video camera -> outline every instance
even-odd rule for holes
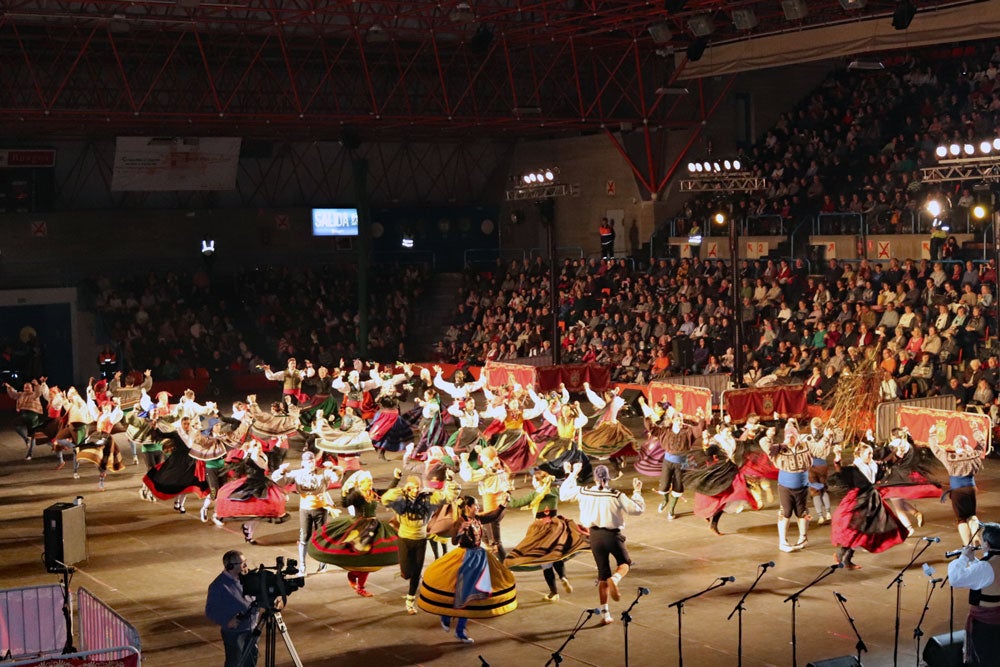
[[[240,575],[240,579],[245,595],[255,598],[255,604],[263,609],[271,609],[274,605],[274,601],[280,597],[286,597],[305,585],[305,577],[298,576],[298,564],[296,559],[288,559],[287,564],[284,558],[279,556],[274,567],[268,567],[262,564],[256,569]]]

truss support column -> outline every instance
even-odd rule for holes
[[[368,162],[365,158],[352,154],[352,170],[358,215],[358,239],[357,250],[359,333],[358,349],[359,357],[363,359],[368,356],[369,324],[369,283],[371,252],[371,227],[369,197],[367,188]]]

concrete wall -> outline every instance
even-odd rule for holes
[[[809,240],[810,245],[827,247],[832,243],[837,259],[856,259],[863,258],[884,262],[894,258],[901,260],[908,259],[930,259],[930,254],[922,250],[922,244],[929,242],[929,234],[917,234],[915,235],[873,235],[867,237],[860,254],[858,250],[859,237],[852,235],[810,235]],[[961,247],[963,243],[973,240],[973,234],[953,234]],[[827,258],[832,257],[827,250]]]

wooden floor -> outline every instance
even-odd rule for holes
[[[218,631],[203,615],[205,588],[221,569],[221,555],[230,548],[242,548],[252,564],[274,564],[276,556],[295,557],[297,522],[293,520],[281,525],[261,524],[258,545],[245,545],[238,526],[221,528],[198,521],[198,502],[191,497],[185,516],[173,511],[169,502],[148,503],[139,499],[141,466],[110,476],[107,491],[98,492],[96,469],[84,463],[77,481],[68,468],[57,472],[48,448],[39,448],[33,461],[24,461],[23,444],[11,431],[0,432],[0,589],[59,581],[42,567],[42,512],[46,506],[84,495],[87,511],[89,560],[80,564],[72,584],[90,589],[140,630],[144,664],[169,667],[222,664],[223,650]],[[651,590],[633,610],[629,634],[629,665],[678,665],[678,616],[669,603],[710,586],[717,577],[734,576],[736,581],[685,604],[683,616],[683,656],[685,664],[696,666],[737,665],[737,619],[726,620],[763,562],[775,562],[748,599],[744,619],[743,665],[791,665],[791,605],[782,600],[828,569],[834,559],[827,526],[814,526],[807,549],[790,555],[778,552],[774,508],[723,517],[721,538],[690,513],[691,502],[679,504],[684,516],[670,523],[658,512],[653,480],[646,480],[647,514],[631,519],[625,531],[635,568],[622,584],[622,601],[611,605],[617,623],[605,628],[592,619],[563,651],[563,665],[625,665],[625,641],[620,615],[642,586]],[[367,586],[376,597],[361,599],[348,586],[342,570],[307,576],[306,586],[290,598],[284,616],[292,640],[305,665],[543,665],[560,646],[586,609],[598,606],[593,560],[585,553],[566,565],[575,590],[555,604],[541,600],[546,589],[540,572],[518,573],[518,610],[493,620],[470,620],[469,633],[477,643],[465,646],[441,630],[437,617],[424,613],[409,617],[404,610],[405,583],[393,567],[372,574]],[[797,613],[798,665],[853,653],[856,641],[833,593],[843,594],[869,649],[862,662],[871,666],[893,664],[895,589],[887,589],[897,573],[925,543],[920,536],[941,536],[904,576],[898,665],[917,665],[913,635],[929,586],[919,564],[929,563],[945,576],[945,551],[960,546],[949,506],[924,499],[925,525],[906,543],[877,556],[861,552],[856,559],[864,568],[853,572],[839,570],[802,596]],[[949,589],[935,591],[923,627],[926,638],[949,630]],[[980,480],[980,518],[998,519],[997,464],[991,460]],[[503,522],[504,541],[510,548],[524,535],[530,514],[514,511]],[[955,626],[963,627],[967,607],[965,591],[955,592]],[[377,479],[387,480],[394,465],[365,457]],[[278,665],[292,664],[279,639]],[[628,489],[631,474],[615,483]],[[563,512],[576,518],[576,507],[565,506]]]

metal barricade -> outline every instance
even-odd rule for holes
[[[80,620],[80,643],[82,651],[109,651],[108,659],[118,660],[134,653],[138,655],[141,649],[141,642],[138,630],[111,608],[82,586],[77,592],[78,613]]]
[[[38,656],[60,654],[66,643],[66,623],[62,612],[63,590],[60,585],[53,584],[10,589],[0,591],[0,655],[9,656],[16,660],[31,657],[33,663]]]
[[[116,659],[110,657],[113,651],[104,650],[84,651],[54,656],[44,663],[48,665],[72,665],[81,664],[81,660],[87,660],[86,664],[98,664],[105,663],[119,667],[137,667],[141,662],[141,657],[138,651],[131,647],[120,647],[120,651],[124,653],[124,657]],[[27,667],[39,664],[39,658],[35,657],[11,662],[3,662],[4,667]],[[107,662],[113,660],[116,662]]]
[[[890,439],[892,429],[897,427],[897,412],[899,408],[904,406],[909,407],[930,408],[950,410],[954,408],[954,397],[948,396],[935,396],[931,397],[892,401],[880,403],[876,406],[875,415],[876,431],[875,435],[877,441],[882,442]]]

